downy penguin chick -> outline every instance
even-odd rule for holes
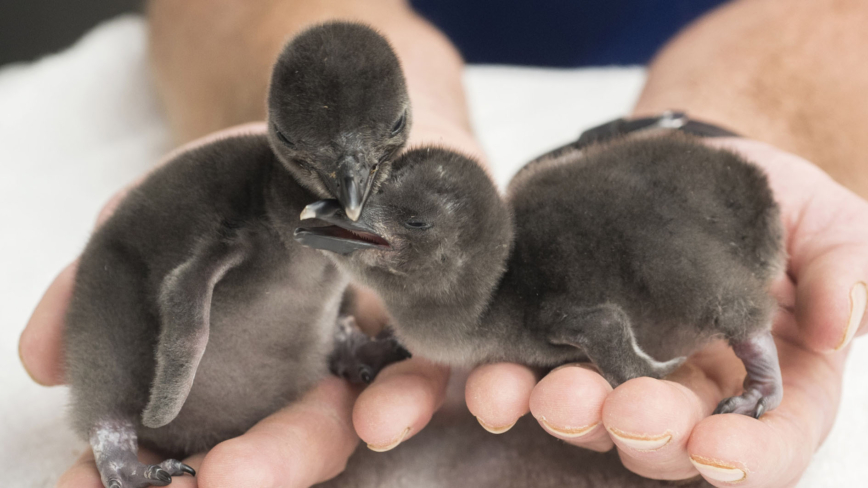
[[[508,195],[515,221],[515,242],[503,274],[510,238],[508,213],[495,201],[472,193],[495,193],[481,169],[457,156],[439,152],[412,151],[394,164],[393,173],[381,192],[374,195],[358,223],[349,222],[335,203],[318,202],[307,207],[301,218],[316,217],[338,227],[296,230],[296,238],[307,245],[332,250],[336,261],[381,294],[394,321],[397,338],[415,354],[451,364],[509,361],[544,367],[590,358],[613,386],[638,376],[662,377],[674,370],[689,354],[718,337],[728,340],[748,371],[743,395],[722,401],[716,412],[734,412],[757,416],[779,405],[782,395],[780,371],[770,329],[776,305],[769,293],[770,282],[783,270],[782,228],[777,206],[762,172],[730,152],[712,149],[686,136],[670,133],[652,138],[627,138],[584,149],[561,149],[528,165],[512,181]]]
[[[347,278],[326,258],[290,239],[302,207],[321,196],[336,194],[347,203],[347,212],[360,211],[365,189],[376,185],[376,162],[391,157],[405,142],[410,113],[399,65],[387,42],[367,27],[335,22],[307,30],[287,46],[276,66],[269,98],[269,134],[229,137],[181,153],[132,191],[115,213],[93,236],[81,258],[67,320],[66,341],[67,380],[71,387],[71,415],[75,430],[90,441],[105,487],[122,488],[170,484],[172,476],[194,472],[175,459],[147,467],[136,460],[138,442],[177,457],[211,448],[218,442],[236,436],[298,396],[328,372],[329,361],[357,368],[343,376],[364,380],[375,376],[379,368],[404,356],[388,338],[371,344],[359,333],[348,335],[336,325]],[[363,183],[326,187],[322,182],[334,172]]]
[[[401,66],[388,41],[369,27],[353,23],[333,22],[306,30],[293,39],[283,50],[274,66],[268,100],[269,136],[276,154],[300,183],[321,198],[338,198],[350,219],[356,220],[368,196],[389,173],[390,162],[405,145],[410,131],[411,116],[409,99]]]
[[[294,180],[274,155],[264,134],[225,138],[182,153],[152,174],[123,201],[112,217],[95,232],[82,255],[66,322],[66,378],[71,388],[71,415],[74,429],[90,441],[105,488],[127,488],[169,484],[172,476],[193,471],[174,459],[147,467],[136,460],[137,442],[177,458],[209,448],[223,440],[242,434],[253,424],[299,396],[325,375],[346,278],[328,259],[289,240],[300,211],[314,196]]]

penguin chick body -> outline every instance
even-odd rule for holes
[[[71,415],[76,432],[91,440],[105,486],[149,486],[126,472],[114,472],[104,458],[124,446],[106,446],[112,438],[128,436],[163,452],[180,456],[208,449],[218,442],[241,434],[256,422],[296,398],[325,374],[346,277],[323,256],[296,244],[290,237],[302,208],[314,197],[289,175],[271,151],[264,135],[245,135],[217,141],[181,154],[151,175],[125,199],[110,219],[96,231],[81,257],[67,319],[66,337],[66,370],[72,396]],[[170,475],[182,474],[167,467],[162,468]]]
[[[297,244],[291,237],[302,208],[319,197],[338,196],[349,214],[360,211],[366,194],[388,170],[388,161],[405,143],[409,127],[409,105],[400,66],[388,43],[369,27],[347,23],[329,23],[304,31],[286,46],[275,65],[269,95],[269,132],[222,139],[180,154],[130,193],[113,216],[94,234],[82,256],[67,320],[67,378],[72,390],[71,414],[75,430],[90,441],[105,487],[122,488],[169,484],[172,476],[194,471],[174,459],[150,466],[141,465],[135,457],[138,442],[177,457],[198,452],[237,435],[298,396],[328,372],[329,362],[356,367],[343,376],[371,378],[387,363],[405,356],[389,341],[372,348],[360,333],[351,334],[352,344],[342,344],[336,328],[346,277],[325,256]]]
[[[613,386],[638,376],[664,377],[692,352],[718,337],[728,340],[749,371],[744,394],[722,401],[717,412],[736,412],[758,416],[780,403],[782,389],[776,352],[769,331],[776,304],[768,292],[772,281],[783,269],[782,228],[778,209],[762,171],[729,152],[713,149],[678,133],[648,138],[627,137],[604,145],[561,149],[530,164],[515,177],[508,193],[515,224],[514,248],[506,255],[511,239],[508,214],[496,201],[472,195],[490,183],[485,174],[457,156],[408,154],[415,164],[395,163],[394,175],[370,201],[372,208],[360,221],[392,246],[333,255],[339,263],[380,292],[395,321],[396,336],[415,354],[450,364],[512,361],[545,368],[590,358]],[[427,235],[406,233],[407,215],[421,215]],[[348,220],[323,209],[318,216],[339,225]],[[439,243],[423,252],[406,252],[429,240]],[[304,230],[296,238],[309,239]]]

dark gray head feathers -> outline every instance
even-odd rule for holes
[[[364,198],[388,173],[388,161],[395,157],[407,140],[411,119],[410,106],[403,75],[399,62],[388,42],[374,30],[359,24],[334,22],[307,29],[287,44],[274,66],[268,100],[269,131],[271,143],[279,157],[300,182],[322,197],[338,197],[346,207],[354,200],[359,212]]]

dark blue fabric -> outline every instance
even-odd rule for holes
[[[621,64],[645,64],[661,46],[683,26],[725,0],[410,0],[417,11],[439,27],[458,47],[468,62],[566,67]]]

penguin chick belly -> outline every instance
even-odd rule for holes
[[[346,280],[330,261],[308,250],[302,250],[287,258],[285,248],[265,252],[259,245],[253,260],[229,272],[215,287],[211,309],[211,327],[207,345],[189,394],[177,417],[165,426],[156,429],[140,428],[141,443],[174,453],[190,454],[211,448],[217,443],[242,434],[260,420],[298,398],[318,381],[328,374],[327,356],[331,351],[339,307]]]

